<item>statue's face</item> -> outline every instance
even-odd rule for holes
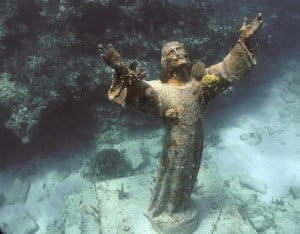
[[[170,42],[166,44],[165,44],[162,51],[162,58],[161,62],[163,67],[173,68],[177,68],[183,65],[188,64],[188,58],[187,53],[182,44],[178,42]]]

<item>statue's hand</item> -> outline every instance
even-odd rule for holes
[[[124,105],[125,103],[125,99],[127,94],[127,90],[130,86],[134,87],[135,84],[139,81],[143,80],[146,76],[146,70],[144,69],[137,69],[137,63],[133,62],[127,68],[124,64],[121,69],[115,71],[113,75],[113,79],[111,87],[110,87],[108,95],[110,100],[112,100],[120,104]]]
[[[122,103],[127,91],[123,91],[127,88],[134,85],[139,81],[144,79],[146,76],[146,69],[137,69],[137,63],[133,62],[127,67],[123,62],[120,55],[112,45],[109,43],[106,49],[102,44],[98,44],[98,51],[100,55],[107,65],[108,65],[116,70],[113,75],[113,79],[112,84],[109,90],[109,99],[117,102]],[[120,100],[120,96],[124,94],[122,98]]]
[[[260,13],[258,13],[253,21],[249,24],[247,24],[247,19],[246,17],[244,18],[242,26],[240,30],[241,32],[240,37],[239,39],[244,42],[245,42],[254,35],[259,28],[262,22],[262,14]]]
[[[122,69],[124,66],[124,64],[119,53],[116,50],[111,44],[108,44],[107,48],[106,48],[101,44],[99,44],[98,47],[98,51],[100,55],[105,62],[106,64],[115,69],[118,70]]]

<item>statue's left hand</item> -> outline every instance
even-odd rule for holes
[[[253,21],[249,24],[247,24],[247,19],[246,17],[244,18],[242,26],[240,30],[241,32],[240,37],[239,39],[244,42],[245,42],[254,35],[261,25],[262,21],[262,14],[260,13],[258,13]]]

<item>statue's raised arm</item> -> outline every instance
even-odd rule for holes
[[[254,20],[249,24],[247,24],[247,19],[245,17],[240,30],[241,32],[238,41],[233,48],[223,60],[222,62],[215,64],[205,69],[207,74],[202,81],[203,85],[203,89],[205,93],[204,98],[208,101],[223,91],[231,85],[236,81],[240,79],[246,74],[251,71],[255,64],[256,64],[256,60],[253,54],[253,50],[249,47],[249,40],[257,31],[260,27],[262,22],[262,14],[258,13]]]
[[[146,71],[143,69],[138,69],[135,61],[131,63],[128,68],[122,60],[120,55],[112,45],[109,43],[106,49],[102,44],[98,44],[98,51],[105,63],[114,69],[113,80],[108,92],[108,96],[109,100],[115,102],[124,106],[131,106],[138,110],[148,113],[154,114],[158,114],[158,100],[157,96],[150,85],[146,82],[142,80],[146,77]]]

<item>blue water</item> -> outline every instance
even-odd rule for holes
[[[110,102],[106,95],[111,83],[112,70],[101,60],[97,52],[97,44],[113,44],[127,64],[134,60],[148,71],[146,80],[156,80],[159,76],[162,44],[176,39],[184,44],[192,61],[202,61],[206,67],[221,61],[236,43],[243,18],[253,19],[258,12],[262,13],[263,25],[250,42],[257,60],[254,70],[235,85],[219,96],[209,105],[204,122],[204,147],[202,163],[193,194],[200,211],[198,229],[193,233],[283,233],[300,234],[299,216],[300,212],[300,95],[300,59],[298,39],[300,35],[300,4],[294,0],[278,1],[178,0],[128,1],[112,0],[103,1],[53,0],[1,0],[0,6],[0,229],[4,234],[51,233],[155,233],[142,214],[146,214],[150,196],[151,182],[156,173],[165,134],[164,125],[157,119]],[[100,152],[109,149],[110,154],[106,158]],[[227,208],[233,206],[231,215]]]

